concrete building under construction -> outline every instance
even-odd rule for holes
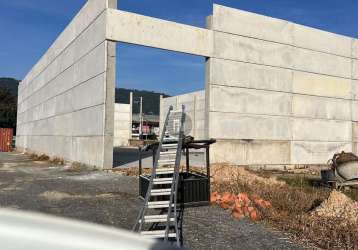
[[[112,168],[115,127],[114,123],[115,105],[114,100],[116,59],[116,42],[123,42],[201,56],[206,58],[206,75],[205,90],[181,96],[161,99],[161,115],[169,104],[177,105],[184,104],[193,124],[191,133],[197,138],[214,138],[218,141],[211,149],[211,162],[226,162],[247,165],[277,166],[303,164],[325,164],[332,154],[343,150],[358,153],[358,81],[358,40],[289,22],[214,4],[212,15],[207,18],[207,28],[200,28],[118,10],[116,0],[89,0],[53,44],[25,77],[19,86],[17,132],[17,150],[41,153],[104,168]]]

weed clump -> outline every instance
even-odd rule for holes
[[[50,157],[44,154],[39,155],[35,154],[31,154],[30,157],[32,160],[37,161],[47,161],[51,158]]]

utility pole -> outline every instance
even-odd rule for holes
[[[133,124],[133,92],[130,92],[130,114],[129,129],[129,138],[132,139],[133,137],[132,133],[133,131],[132,132]]]
[[[142,107],[143,103],[143,99],[144,98],[140,97],[140,115],[139,120],[140,124],[139,129],[139,138],[141,139],[143,138],[142,134],[143,130],[143,112],[142,114],[143,110]]]

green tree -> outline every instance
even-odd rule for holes
[[[0,88],[0,127],[5,128],[12,128],[16,129],[17,108],[17,102],[16,97],[12,95],[9,89],[5,88]]]

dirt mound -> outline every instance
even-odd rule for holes
[[[344,219],[350,222],[358,222],[358,203],[352,200],[344,194],[335,190],[333,190],[330,194],[328,198],[318,207],[311,214],[322,217],[335,218],[339,218]]]
[[[258,183],[271,186],[284,186],[285,182],[277,180],[276,178],[272,177],[265,178],[257,175],[247,170],[243,167],[230,165],[219,164],[211,166],[211,175],[213,184],[219,184],[224,183],[231,184],[235,184],[238,182],[243,183],[241,184],[251,185],[255,183]]]

